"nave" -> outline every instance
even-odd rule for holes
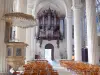
[[[34,60],[36,61],[31,61],[24,65],[23,68],[24,66],[24,70],[22,74],[23,75],[59,75],[57,71],[58,70],[54,70],[52,65],[46,60]]]
[[[57,70],[58,74],[61,75],[72,75],[76,73],[66,70],[68,69],[64,67],[63,68],[60,64],[60,61],[58,60],[54,61],[51,61],[51,65],[52,65],[54,70]]]
[[[58,75],[70,75],[74,74],[89,75],[99,75],[100,67],[96,64],[100,64],[100,0],[0,0],[0,52],[0,75],[7,75],[11,67],[12,68],[14,73],[13,75],[16,75],[17,71],[21,71],[19,69],[23,68],[23,74],[28,73],[28,75],[36,74],[41,75],[49,73],[49,75],[57,74]],[[40,63],[36,63],[37,59],[39,59],[43,60],[47,58],[51,58],[49,59],[54,60],[56,61],[46,61],[45,65],[42,61],[41,64],[39,60],[38,62]],[[67,61],[60,61],[57,59],[64,59]],[[27,68],[28,66],[27,73],[24,69]],[[51,69],[48,68],[48,65],[51,66]],[[42,68],[38,65],[42,64]],[[27,61],[28,63],[24,65]],[[74,56],[74,61],[72,61],[73,59]],[[71,60],[69,61],[66,60]],[[83,62],[88,62],[86,63]],[[42,72],[41,69],[43,70]]]
[[[71,75],[76,73],[73,72],[72,74],[72,72],[67,70],[67,68],[62,67],[59,62],[59,59],[58,61],[54,60],[55,61],[50,60],[52,61],[48,60],[50,61],[44,60],[33,60],[35,61],[30,61],[22,67],[24,67],[24,68],[23,72],[16,71],[18,72],[15,73],[14,71],[13,74],[8,74],[11,75]]]
[[[24,68],[24,70],[22,74],[16,74],[19,75],[100,75],[100,71],[99,73],[100,69],[100,66],[98,65],[94,65],[86,63],[73,61],[65,60],[55,60],[53,61],[51,60],[52,61],[48,60],[50,61],[44,60],[34,60],[36,61],[31,61],[23,66]]]

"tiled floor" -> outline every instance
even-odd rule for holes
[[[52,65],[54,69],[58,71],[59,75],[76,75],[74,74],[73,73],[68,71],[67,69],[60,66],[59,62],[55,61],[49,61],[51,65]]]

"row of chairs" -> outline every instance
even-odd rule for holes
[[[48,69],[52,69],[52,66],[47,62],[49,61],[43,60],[36,60],[32,62],[30,62],[22,67],[26,68],[24,69],[27,70],[31,70],[32,72],[32,69],[42,69],[40,70]]]
[[[100,66],[98,65],[94,65],[81,62],[72,61],[66,60],[60,60],[60,65],[68,69],[69,70],[73,71],[78,74],[87,75],[100,75]]]
[[[26,64],[23,66],[25,69],[23,75],[58,75],[58,72],[54,70],[53,69],[52,65],[49,64],[47,60],[36,60],[31,62],[30,62]]]
[[[24,74],[22,75],[58,75],[58,72],[54,70],[36,70],[38,71],[34,70],[36,71],[32,70],[34,71],[29,72],[31,71],[24,71]]]

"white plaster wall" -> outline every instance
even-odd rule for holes
[[[60,53],[62,53],[64,57],[65,55],[66,57],[67,52],[66,54],[66,41],[60,41],[59,47],[60,46],[59,48],[57,47],[56,40],[49,41],[45,40],[44,40],[40,49],[40,44],[38,40],[36,44],[36,49],[35,54],[39,54],[42,60],[43,59],[45,58],[45,45],[49,43],[53,45],[54,47],[54,59],[61,59]]]

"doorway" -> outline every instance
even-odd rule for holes
[[[54,60],[54,46],[51,44],[46,44],[45,47],[45,59],[48,60]]]
[[[47,60],[51,60],[51,49],[45,49],[45,59]]]

